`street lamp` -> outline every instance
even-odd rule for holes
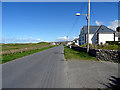
[[[90,16],[90,0],[89,0],[88,5],[88,14],[84,14],[76,13],[76,16],[85,15],[87,16],[87,25],[88,23],[87,27],[88,31],[87,29],[87,54],[89,51],[89,30],[90,26],[89,28]]]
[[[76,13],[76,16],[84,15],[88,15],[89,14],[84,14]]]

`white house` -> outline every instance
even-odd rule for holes
[[[71,45],[72,43],[73,45],[73,41],[67,41],[67,46]]]
[[[75,45],[79,46],[79,38],[77,38],[73,40],[73,43],[75,43]]]
[[[100,26],[90,26],[89,35],[89,43],[97,45],[98,44],[102,44],[100,43],[105,44],[106,42],[107,41],[118,41],[118,38],[114,36],[117,36],[115,35],[115,31],[111,29],[106,27],[107,26],[102,25]],[[83,45],[83,44],[87,43],[87,26],[84,26],[81,30],[81,32],[79,36],[79,45]]]
[[[56,45],[56,43],[55,42],[51,42],[51,45]]]

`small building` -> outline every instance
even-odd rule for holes
[[[73,40],[73,43],[78,46],[79,46],[79,38],[77,38]]]
[[[97,45],[100,44],[105,44],[107,40],[108,41],[118,41],[118,39],[119,38],[115,37],[115,31],[103,25],[99,26],[90,26],[89,33],[89,43]],[[87,43],[87,26],[84,26],[81,30],[79,37],[79,45],[83,45],[83,44]]]
[[[66,45],[68,46],[73,44],[73,41],[66,41]]]
[[[55,42],[51,42],[51,45],[56,45],[56,43]]]

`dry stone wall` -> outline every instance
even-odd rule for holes
[[[120,50],[110,50],[96,49],[90,49],[89,52],[89,54],[93,56],[102,60],[115,62],[120,63]],[[86,52],[87,50],[87,48],[80,47],[72,46],[71,48],[74,50],[81,52]]]

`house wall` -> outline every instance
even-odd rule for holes
[[[78,46],[85,44],[85,34],[81,34],[79,35],[79,39],[78,43],[79,45]]]
[[[69,42],[68,41],[67,46],[72,44],[74,42]]]
[[[99,34],[95,33],[92,38],[92,44],[97,45],[98,43],[97,44],[98,40],[97,35]]]
[[[75,45],[79,46],[79,40],[76,40]]]
[[[118,41],[118,37],[115,37],[115,41]]]
[[[83,44],[87,43],[87,33],[86,35],[86,39],[85,37],[85,33],[84,35],[80,35],[79,39],[80,41],[79,40],[79,45],[83,45]],[[95,44],[97,44],[96,41],[96,35],[92,34],[89,34],[89,43],[97,45]],[[86,41],[86,42],[85,43],[85,41]]]
[[[91,44],[95,44],[96,45],[97,44],[96,39],[97,39],[97,35],[95,34],[89,34],[89,43]],[[86,39],[87,39],[87,33],[86,35]],[[87,41],[88,40],[86,40],[86,41]]]
[[[118,41],[120,41],[120,32],[118,32]]]
[[[99,33],[99,44],[101,44],[101,41],[104,45],[106,42],[107,41],[114,41],[114,34],[103,34]]]
[[[92,44],[93,44],[93,40],[92,39],[94,34],[89,34],[89,43]]]
[[[52,45],[56,45],[56,43],[52,43]]]

